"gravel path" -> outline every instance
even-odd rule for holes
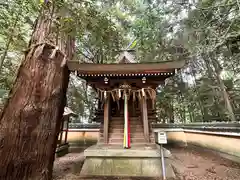
[[[177,180],[240,180],[240,164],[234,163],[233,162],[220,157],[212,152],[207,151],[203,151],[193,147],[184,148],[174,147],[176,148],[170,147],[169,148],[172,154],[171,161],[175,172],[177,176]],[[60,158],[56,158],[54,165],[53,180],[76,180],[83,179],[78,176],[82,166],[84,159],[83,153],[71,153]],[[136,178],[104,177],[95,177],[93,178],[89,178],[87,179],[116,180],[141,180],[153,179],[156,180],[156,178],[142,178],[134,177]]]

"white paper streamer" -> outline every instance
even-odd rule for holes
[[[143,88],[142,87],[142,92],[143,98],[145,96],[145,92]]]
[[[107,97],[107,93],[108,92],[104,91],[104,96],[105,100]]]
[[[121,98],[121,90],[119,88],[119,98]]]

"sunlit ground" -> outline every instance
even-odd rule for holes
[[[225,159],[221,157],[214,153],[207,151],[203,151],[193,147],[184,148],[174,147],[168,147],[171,151],[173,156],[171,157],[172,165],[177,177],[176,180],[238,180],[240,176],[240,164]],[[73,180],[82,179],[79,175],[84,159],[83,153],[70,153],[62,157],[56,159],[54,165],[54,171],[53,175],[55,180]],[[141,178],[137,177],[133,178],[107,177],[95,177],[98,179],[126,179],[124,180],[131,179],[148,179],[146,178]],[[157,179],[155,178],[147,178],[150,179]]]

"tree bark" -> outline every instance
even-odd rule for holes
[[[51,180],[53,165],[58,134],[66,100],[66,94],[69,78],[69,71],[66,66],[60,67],[64,57],[71,60],[73,52],[73,39],[64,35],[58,37],[58,33],[54,32],[54,28],[55,10],[53,3],[45,5],[36,23],[29,45],[29,51],[25,53],[25,57],[19,69],[18,74],[7,102],[0,117],[0,179],[9,180]],[[55,45],[59,47],[58,51],[55,47]],[[45,44],[46,40],[51,43]]]

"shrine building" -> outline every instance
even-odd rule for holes
[[[95,121],[101,122],[100,135],[97,145],[93,148],[87,149],[85,153],[86,159],[82,169],[86,166],[88,170],[84,174],[90,173],[89,169],[97,175],[101,174],[100,168],[98,173],[94,165],[87,161],[87,155],[89,158],[98,157],[104,161],[105,155],[109,160],[111,154],[122,152],[118,157],[131,159],[136,150],[141,150],[145,151],[139,157],[139,162],[142,162],[141,157],[142,159],[147,152],[146,147],[149,147],[148,158],[152,156],[149,149],[153,150],[156,149],[154,135],[150,124],[157,121],[155,108],[156,98],[156,89],[160,84],[164,84],[166,79],[176,74],[179,69],[183,67],[185,61],[170,61],[147,63],[137,63],[132,54],[128,51],[123,51],[118,57],[115,63],[109,64],[104,64],[82,63],[71,61],[68,62],[68,66],[69,70],[76,73],[79,77],[83,79],[97,92],[99,101]],[[117,153],[112,155],[112,159],[115,163],[115,165],[107,168],[110,172],[106,171],[104,175],[109,175],[116,166],[117,162],[119,162]],[[118,169],[118,173],[125,173]],[[104,150],[105,154],[98,149]],[[154,151],[153,155],[155,158],[156,154]],[[141,175],[147,175],[150,173],[146,173]]]

